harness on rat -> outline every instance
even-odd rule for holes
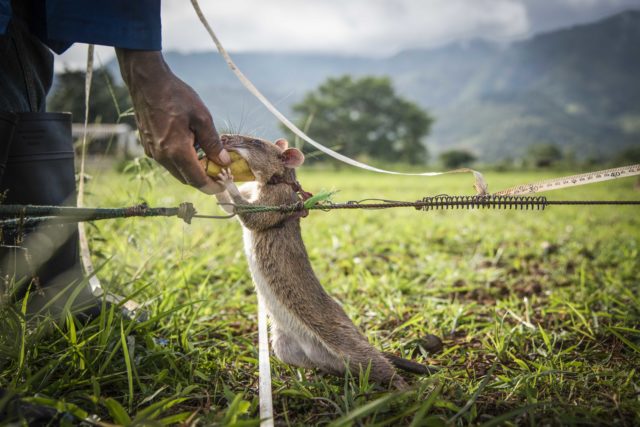
[[[291,188],[300,199],[295,203],[292,206],[291,212],[296,214],[291,217],[291,219],[306,217],[309,213],[308,209],[304,206],[304,202],[313,197],[313,194],[305,191],[299,182],[295,177],[291,180],[287,180],[284,175],[275,174],[267,181],[267,185],[274,185],[285,184],[290,186]]]
[[[304,202],[313,196],[313,194],[304,190],[298,180],[294,178],[293,182],[289,181],[282,175],[275,174],[267,181],[267,185],[272,185],[285,184],[289,185],[292,189]]]

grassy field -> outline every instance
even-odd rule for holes
[[[411,377],[412,391],[394,394],[359,379],[329,377],[313,371],[292,368],[272,359],[274,403],[277,425],[559,425],[640,425],[640,209],[631,207],[550,207],[545,212],[465,211],[418,212],[414,210],[313,212],[302,224],[305,242],[318,277],[377,348],[443,368],[432,377]],[[50,322],[31,327],[24,323],[14,308],[4,307],[5,324],[0,342],[0,386],[16,393],[25,401],[49,405],[67,413],[62,422],[76,423],[74,416],[98,415],[103,421],[117,424],[258,425],[256,299],[243,255],[240,226],[233,220],[195,220],[191,225],[165,218],[104,221],[89,227],[93,255],[103,287],[149,305],[150,318],[142,322],[131,321],[112,310],[86,326],[68,319],[57,326]],[[346,171],[302,171],[300,179],[307,192],[336,189],[335,202],[373,197],[413,201],[429,194],[473,194],[471,177],[401,178]],[[89,206],[124,206],[144,200],[155,206],[173,206],[191,200],[202,213],[220,213],[213,199],[200,195],[151,170],[142,169],[128,175],[100,174],[89,183]],[[546,194],[551,199],[640,199],[634,178]],[[492,190],[547,177],[541,173],[486,174]],[[432,354],[424,338],[428,333],[442,338],[443,350]]]

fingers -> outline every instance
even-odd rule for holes
[[[157,161],[157,162],[161,164],[172,176],[178,180],[183,184],[187,184],[187,182],[180,171],[176,166],[171,160],[159,160],[156,158],[153,159]]]
[[[201,116],[192,122],[192,129],[194,133],[196,142],[203,150],[209,159],[222,166],[230,165],[231,161],[228,152],[224,149],[214,125],[211,116],[204,106],[200,107],[205,111],[198,111]]]
[[[209,159],[223,166],[229,165],[231,161],[229,154],[224,149],[209,112],[195,92],[188,86],[171,74],[161,85],[172,90],[154,90],[145,84],[133,85],[142,92],[134,91],[137,96],[132,93],[141,140],[146,153],[167,169],[173,176],[183,183],[188,184],[208,194],[213,194],[224,191],[224,187],[208,176],[197,158],[194,142],[201,147]]]
[[[145,155],[153,158],[152,150],[151,148],[153,144],[153,138],[152,134],[143,127],[141,119],[138,113],[136,111],[135,116],[135,120],[138,131],[138,135],[140,142],[143,147]]]
[[[173,164],[175,168],[180,174],[182,178],[181,181],[194,187],[207,194],[215,194],[224,191],[224,187],[207,175],[204,169],[198,160],[195,150],[191,149],[184,149],[182,147],[172,153],[171,158]]]
[[[192,186],[207,194],[215,194],[224,191],[224,187],[208,176],[198,159],[194,146],[194,135],[186,124],[167,123],[170,130],[164,129],[164,133],[171,135],[166,137],[165,142],[154,140],[153,132],[147,130],[147,126],[142,124],[142,120],[138,120],[138,124],[141,140],[145,149],[145,154],[151,157],[164,167],[170,174],[181,182]],[[151,121],[147,117],[145,124]],[[138,117],[142,119],[146,117]]]

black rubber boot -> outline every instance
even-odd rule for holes
[[[4,194],[4,204],[24,204],[66,206],[76,206],[76,193],[73,143],[71,133],[71,115],[63,113],[16,113],[17,122],[10,144],[3,177],[0,185],[0,189]],[[25,248],[28,253],[28,261],[22,265],[18,261],[13,272],[6,262],[0,262],[0,268],[9,269],[4,275],[14,273],[14,283],[23,283],[22,289],[14,290],[14,296],[21,298],[30,285],[29,310],[31,314],[48,313],[58,315],[64,307],[71,308],[75,311],[84,311],[98,305],[85,280],[79,258],[78,230],[76,224],[41,226],[4,233],[4,245]],[[36,280],[23,280],[32,273]],[[19,255],[10,260],[20,259]]]
[[[6,166],[7,158],[9,153],[10,143],[12,140],[17,121],[17,115],[14,113],[4,112],[0,112],[0,183],[2,182],[2,178]]]
[[[11,283],[15,282],[16,277],[20,277],[33,276],[33,271],[29,268],[28,257],[24,248],[12,245],[3,245],[4,240],[0,234],[0,301],[7,297],[9,289]],[[16,114],[8,112],[0,112],[0,184],[5,171],[10,145],[18,119]],[[0,192],[0,204],[5,198],[5,194]]]

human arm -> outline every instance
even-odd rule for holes
[[[226,190],[223,186],[208,176],[198,161],[194,145],[197,144],[211,160],[221,165],[228,165],[231,161],[228,154],[221,143],[210,113],[202,101],[192,88],[175,76],[166,63],[160,51],[147,51],[116,48],[121,73],[131,95],[142,144],[146,153],[167,169],[172,175],[183,183],[191,185],[208,194],[212,194]]]

